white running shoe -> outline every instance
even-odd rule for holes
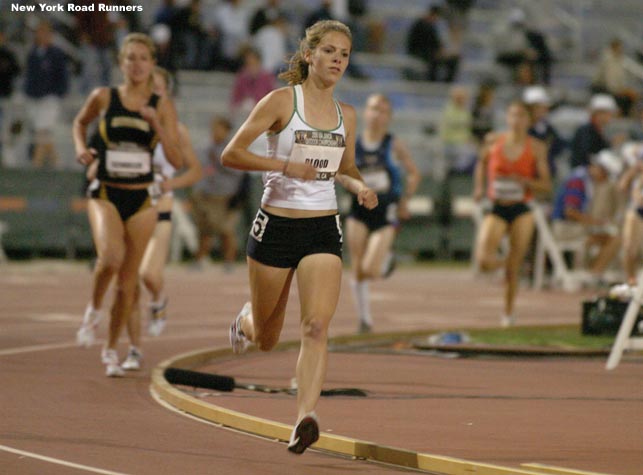
[[[155,337],[159,336],[163,331],[165,327],[167,322],[166,318],[166,312],[168,300],[166,297],[160,304],[154,303],[150,303],[149,308],[149,313],[148,334]]]
[[[101,354],[102,363],[106,365],[106,373],[105,373],[107,377],[122,377],[125,373],[119,364],[118,359],[118,355],[116,350],[104,348]]]
[[[130,347],[127,357],[121,365],[121,368],[126,371],[137,371],[141,369],[142,353],[138,348],[134,347]]]
[[[246,303],[241,310],[230,326],[229,335],[230,342],[232,349],[235,354],[240,354],[245,352],[250,344],[250,342],[242,331],[240,323],[241,323],[241,319],[250,314],[252,309],[251,302],[246,302]]]
[[[90,304],[86,308],[81,326],[77,332],[76,337],[77,344],[80,346],[90,347],[96,341],[95,332],[103,316],[102,312],[95,310]]]
[[[292,432],[288,446],[289,451],[295,454],[302,454],[308,447],[316,442],[319,438],[319,421],[314,411],[307,414],[297,423]]]
[[[501,318],[501,327],[506,328],[513,327],[515,324],[515,320],[516,322],[515,316],[511,315],[502,315]]]

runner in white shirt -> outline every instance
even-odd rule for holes
[[[333,89],[347,68],[352,45],[350,29],[338,21],[321,21],[307,29],[298,52],[291,60],[289,70],[281,76],[291,85],[274,91],[259,102],[224,151],[222,158],[224,165],[245,170],[264,171],[265,188],[261,207],[252,226],[248,243],[248,258],[251,298],[231,325],[230,338],[234,352],[243,352],[251,342],[267,352],[276,345],[283,325],[291,281],[296,270],[301,304],[301,348],[296,370],[298,390],[298,419],[288,447],[290,451],[299,454],[319,438],[319,429],[315,409],[326,373],[328,326],[335,312],[341,286],[342,264],[342,237],[334,186],[336,180],[358,197],[359,204],[371,209],[377,205],[377,195],[364,184],[355,165],[356,113],[350,105],[338,103],[333,97]],[[268,155],[263,157],[247,151],[250,144],[263,132],[268,132]]]

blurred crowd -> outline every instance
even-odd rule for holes
[[[242,0],[162,0],[147,23],[139,11],[81,12],[58,17],[22,16],[22,23],[9,19],[0,20],[0,146],[4,147],[27,126],[33,133],[28,157],[34,168],[59,161],[51,132],[60,119],[61,99],[68,95],[74,83],[83,95],[98,86],[111,84],[118,46],[128,32],[141,31],[148,32],[158,48],[158,63],[173,73],[181,70],[226,71],[236,74],[230,95],[230,116],[215,119],[212,145],[202,154],[206,169],[217,166],[211,159],[221,147],[223,130],[240,121],[264,95],[278,85],[277,74],[285,65],[285,58],[295,50],[303,29],[321,19],[338,19],[348,24],[354,33],[354,51],[382,54],[386,31],[383,21],[371,14],[368,0],[321,0],[304,15],[295,17],[284,0],[268,0],[250,5]],[[438,131],[448,175],[470,175],[476,163],[480,142],[496,127],[499,107],[496,94],[499,87],[510,88],[528,104],[531,114],[530,134],[547,143],[550,172],[560,188],[556,196],[547,198],[553,207],[552,219],[577,225],[575,231],[556,224],[554,230],[562,240],[583,231],[599,249],[592,272],[599,278],[617,253],[630,190],[643,160],[643,108],[641,104],[641,80],[631,77],[625,66],[626,51],[622,41],[614,37],[599,55],[591,82],[591,100],[586,105],[588,120],[570,135],[558,131],[552,118],[560,105],[550,90],[556,58],[545,33],[531,25],[524,10],[509,9],[491,34],[497,74],[475,86],[453,84],[439,119]],[[463,44],[474,0],[429,1],[425,13],[413,21],[406,35],[406,53],[426,66],[422,73],[409,73],[409,79],[457,84],[461,65]],[[17,91],[26,97],[26,116],[6,121],[9,101]],[[346,73],[354,79],[368,81],[368,76],[355,61]],[[104,0],[116,6],[134,5],[132,0]],[[204,215],[200,221],[205,233],[213,220]],[[214,187],[201,184],[199,189],[201,198]],[[0,156],[5,164],[10,161],[0,148]],[[627,126],[613,127],[615,120],[621,124],[627,118]],[[75,0],[75,4],[91,4],[91,0]],[[228,230],[236,218],[230,218],[226,225]]]

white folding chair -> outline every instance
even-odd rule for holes
[[[606,364],[606,370],[614,370],[620,362],[624,352],[628,350],[643,350],[643,337],[632,337],[631,334],[637,319],[640,310],[643,303],[643,270],[638,274],[637,283],[637,288],[627,308]]]
[[[545,263],[547,256],[551,260],[553,269],[553,284],[562,286],[565,291],[572,292],[579,290],[583,282],[583,271],[571,271],[564,260],[564,252],[572,252],[577,256],[584,254],[586,245],[585,238],[581,239],[562,241],[556,241],[554,237],[542,207],[539,203],[533,201],[530,205],[534,214],[537,233],[537,238],[533,288],[540,291],[544,285]]]

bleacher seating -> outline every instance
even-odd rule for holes
[[[369,6],[372,17],[383,22],[386,31],[382,54],[357,52],[351,57],[369,77],[368,81],[345,78],[336,90],[338,98],[354,105],[360,119],[362,106],[370,93],[383,92],[390,97],[395,109],[392,131],[405,141],[424,178],[412,221],[402,228],[399,244],[402,250],[418,249],[434,254],[457,255],[471,251],[473,227],[467,208],[472,186],[470,177],[444,180],[441,145],[436,133],[440,113],[448,93],[449,85],[406,80],[410,72],[416,76],[422,74],[425,67],[421,62],[406,55],[406,36],[412,22],[426,11],[427,0],[405,0],[403,9],[387,0],[370,0]],[[557,111],[556,125],[567,138],[585,117],[584,105],[587,99],[596,55],[614,34],[625,35],[629,41],[643,38],[643,25],[640,21],[641,3],[637,0],[547,0],[540,2],[506,0],[478,0],[471,11],[462,47],[462,59],[458,82],[470,86],[473,92],[481,79],[498,74],[491,45],[491,33],[512,7],[519,5],[527,10],[532,21],[545,31],[558,61],[554,64],[551,95],[573,106]],[[31,245],[37,250],[49,243],[59,250],[70,253],[92,247],[80,192],[82,182],[81,167],[75,162],[69,124],[85,99],[75,89],[63,104],[63,118],[53,134],[64,171],[3,170],[0,174],[0,219],[9,225],[3,241],[6,248]],[[187,125],[197,150],[208,141],[210,120],[214,114],[228,114],[229,93],[233,82],[232,74],[213,72],[181,71],[178,77],[179,92],[177,107],[181,121]],[[294,0],[287,4],[293,18],[302,18],[320,3],[316,0]],[[517,91],[511,86],[501,85],[497,92],[499,110]],[[144,21],[149,23],[161,0],[150,0],[144,11]],[[258,177],[253,181],[253,203],[257,200],[260,184]],[[27,196],[28,187],[45,183],[22,200],[11,197]],[[245,4],[253,7],[261,4],[263,0],[245,0]],[[204,0],[203,8],[212,8],[216,1]],[[29,216],[30,226],[23,226],[24,216]],[[298,35],[300,30],[297,24],[290,30]],[[60,223],[65,223],[66,231],[60,232]],[[115,67],[114,79],[120,74]]]

